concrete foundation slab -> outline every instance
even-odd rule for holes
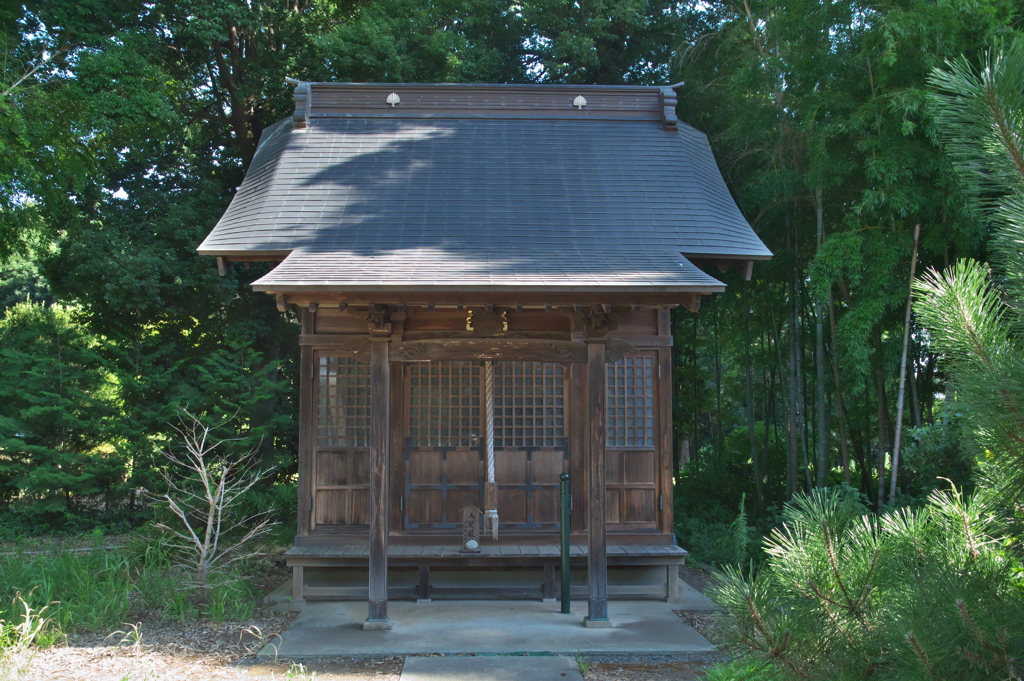
[[[680,579],[679,582],[678,594],[672,601],[675,610],[698,611],[722,611],[721,607],[699,591]]]
[[[609,614],[615,626],[611,628],[585,628],[582,623],[587,610],[585,602],[576,602],[570,614],[561,614],[559,604],[547,604],[536,601],[435,601],[429,604],[393,601],[389,605],[389,615],[395,625],[391,631],[363,631],[367,604],[352,602],[308,603],[278,643],[260,654],[287,657],[405,655],[472,653],[480,654],[550,653],[555,654],[644,652],[668,654],[711,651],[715,648],[673,613],[680,605],[649,601],[614,601],[609,604]]]
[[[482,657],[464,656],[450,657],[408,657],[405,662],[400,681],[521,681],[525,679],[532,681],[582,681],[583,677],[575,660],[569,657],[557,656],[512,657],[504,656]]]

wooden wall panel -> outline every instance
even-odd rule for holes
[[[620,453],[622,458],[622,483],[626,485],[633,484],[655,484],[657,480],[656,455],[654,451],[630,451]]]
[[[371,474],[371,463],[369,451],[354,453],[352,459],[352,465],[350,473],[350,484],[354,486],[364,486],[369,487]]]
[[[305,333],[328,334],[358,334],[365,335],[367,331],[367,324],[365,319],[354,315],[348,312],[341,312],[335,308],[325,306],[318,309],[315,315],[315,321],[313,325],[314,331],[304,332]]]
[[[368,525],[370,512],[370,492],[368,486],[364,489],[352,489],[349,494],[351,502],[351,509],[349,519],[349,523],[355,525]]]
[[[315,511],[314,516],[316,525],[331,525],[348,524],[350,516],[350,499],[348,490],[319,490],[315,497]]]
[[[616,486],[622,484],[623,454],[622,450],[613,450],[609,449],[606,453],[606,462],[607,466],[606,479],[607,484]]]
[[[315,471],[313,483],[313,518],[315,526],[332,525],[364,525],[368,522],[369,482],[370,453],[368,449],[345,449],[341,450],[320,450],[315,453]]]
[[[415,489],[407,491],[407,499],[405,512],[407,517],[407,522],[410,526],[438,524],[442,522],[442,491],[433,489]]]
[[[495,452],[495,479],[499,485],[522,485],[526,483],[528,472],[527,454],[524,450],[506,449]]]
[[[559,522],[559,492],[557,488],[554,489],[547,489],[533,490],[530,502],[530,510],[533,522],[540,524],[555,524]]]
[[[315,483],[317,486],[346,484],[347,478],[347,468],[348,464],[346,452],[328,452],[318,452],[317,461]]]
[[[527,515],[528,511],[526,490],[520,489],[498,488],[497,495],[497,502],[499,513],[499,523],[502,525],[513,523],[518,524],[525,524],[527,521]]]
[[[620,519],[622,523],[631,524],[652,524],[656,522],[656,498],[655,489],[651,488],[646,489],[626,488],[621,491],[621,514]]]
[[[478,451],[467,449],[458,449],[447,452],[444,464],[445,477],[448,485],[465,485],[478,486],[483,472],[483,464]]]
[[[566,467],[563,450],[538,450],[532,452],[530,458],[530,472],[532,485],[551,485],[558,486],[560,482],[559,477]]]
[[[659,520],[659,512],[657,500],[659,479],[658,453],[654,450],[630,450],[608,449],[607,454],[607,464],[608,506],[607,521],[610,528],[618,531],[641,529],[647,530],[657,528]]]
[[[649,309],[642,309],[628,312],[621,316],[615,329],[612,333],[613,336],[653,336],[658,334],[657,310]]]
[[[478,508],[482,507],[482,499],[481,494],[478,488],[468,489],[464,488],[448,489],[443,504],[443,508],[446,524],[459,525],[461,522],[461,509],[468,505],[472,505]]]
[[[407,476],[411,485],[436,485],[441,483],[443,453],[437,450],[417,448],[410,453],[407,462]]]

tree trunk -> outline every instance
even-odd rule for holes
[[[922,415],[923,419],[929,424],[934,424],[934,373],[936,356],[932,353],[928,353],[923,372],[925,402],[924,406],[926,410]]]
[[[744,282],[742,299],[744,318],[745,377],[746,405],[746,411],[749,443],[754,477],[756,498],[756,508],[759,515],[762,511],[764,502],[763,479],[760,458],[758,452],[755,425],[755,420],[752,359],[751,354],[749,286],[749,282]]]
[[[803,371],[803,349],[801,329],[802,323],[800,312],[800,290],[795,265],[793,275],[794,280],[793,291],[791,321],[791,332],[796,344],[795,354],[796,370],[797,408],[796,413],[798,441],[800,449],[800,458],[804,476],[805,489],[809,490],[813,487],[809,462],[809,457],[806,414],[806,398],[805,375]]]
[[[719,308],[717,304],[714,306],[713,325],[714,358],[715,364],[716,398],[716,416],[717,430],[715,446],[717,459],[721,463],[724,453],[724,435],[722,421],[722,373],[721,352],[718,329],[719,321]]]
[[[905,393],[907,360],[913,295],[910,287],[905,313],[903,343],[897,405],[897,415],[892,455],[892,462],[891,481],[889,493],[890,501],[895,499],[899,466],[899,461]],[[915,276],[917,255],[920,232],[920,224],[916,224],[914,235],[914,242],[910,274],[910,283],[911,287]]]
[[[821,303],[816,297],[814,304],[815,326],[816,412],[817,420],[816,443],[815,483],[818,488],[827,486],[828,460],[826,448],[827,444],[825,390],[825,357],[823,327],[823,315]],[[824,234],[822,189],[819,187],[815,189],[816,220],[817,236],[816,252],[820,253],[823,243]]]
[[[692,377],[693,395],[693,428],[691,452],[691,459],[698,470],[700,465],[699,458],[699,439],[698,435],[699,417],[699,391],[698,368],[698,345],[699,339],[697,314],[693,314],[693,342],[692,346],[693,350],[693,373]]]
[[[797,388],[797,354],[795,324],[791,305],[790,318],[789,343],[789,364],[788,368],[789,380],[788,388],[787,441],[788,450],[787,467],[787,496],[791,497],[797,490],[799,461],[797,428],[798,424],[797,411],[799,407]],[[793,285],[791,281],[790,288],[790,297],[792,302],[793,294]]]
[[[831,290],[829,291],[829,299],[830,339],[831,362],[835,392],[836,408],[840,432],[840,448],[845,482],[851,485],[850,466],[850,458],[847,439],[846,416],[842,395],[841,383],[836,348],[837,344],[836,337],[835,307]]]
[[[864,398],[864,437],[861,446],[857,448],[859,455],[859,466],[861,471],[862,489],[874,503],[877,503],[877,488],[873,483],[872,475],[873,467],[871,463],[871,441],[872,443],[870,409],[871,403],[869,389],[865,385]]]
[[[912,410],[915,427],[920,428],[922,425],[922,418],[921,403],[919,398],[918,389],[917,364],[916,358],[913,357],[910,368],[910,380]]]
[[[876,509],[880,512],[885,500],[885,456],[889,448],[889,444],[885,423],[887,419],[887,409],[884,385],[884,377],[881,367],[881,356],[879,359],[875,377],[876,389],[878,432],[878,452],[877,471],[878,479]]]

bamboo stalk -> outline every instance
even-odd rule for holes
[[[901,440],[905,393],[910,326],[912,309],[912,289],[908,296],[905,314],[903,342],[897,408],[897,418],[894,441],[891,470],[891,478],[889,494],[890,501],[895,498],[896,492]],[[920,232],[920,223],[915,226],[913,251],[910,272],[910,281],[912,286],[916,271],[916,264]]]

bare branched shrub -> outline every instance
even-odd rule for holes
[[[160,473],[167,486],[166,494],[152,496],[166,507],[177,520],[173,527],[165,523],[156,524],[172,538],[167,546],[180,552],[183,557],[182,564],[188,571],[204,603],[212,590],[228,580],[214,576],[232,564],[259,555],[260,551],[252,549],[253,541],[265,535],[277,524],[265,511],[246,516],[239,512],[239,504],[243,495],[257,484],[268,472],[257,468],[257,447],[240,456],[230,458],[218,451],[226,441],[210,437],[215,426],[206,426],[198,417],[182,409],[179,426],[174,426],[181,439],[181,451],[177,453],[170,448],[163,454],[171,465]]]

